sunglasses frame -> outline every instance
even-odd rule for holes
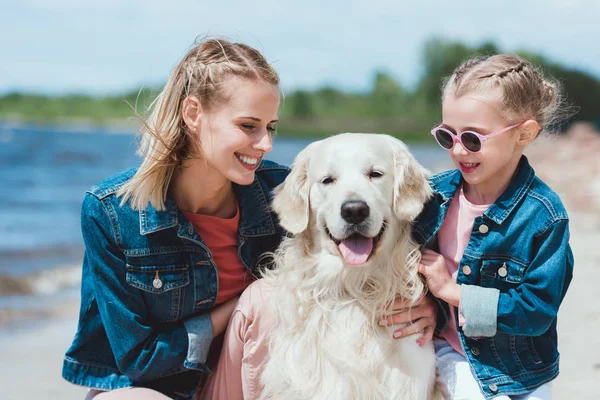
[[[441,124],[432,129],[430,133],[433,135],[438,145],[444,149],[449,150],[453,149],[457,142],[460,142],[461,146],[469,153],[476,153],[480,151],[485,141],[493,137],[510,130],[521,125],[527,121],[524,121],[519,123],[512,125],[487,135],[483,135],[474,131],[468,130],[464,131],[457,135],[445,127]],[[474,135],[478,138],[481,143],[480,149],[476,151],[472,151],[468,149],[462,141],[462,137],[465,133],[469,133]],[[436,133],[439,129],[449,134],[453,141],[452,147],[448,148],[444,147],[440,142],[437,137]]]

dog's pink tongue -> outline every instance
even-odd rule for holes
[[[351,265],[360,265],[366,262],[372,250],[373,244],[373,239],[360,236],[355,236],[341,241],[339,248],[345,262]]]

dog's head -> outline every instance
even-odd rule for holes
[[[273,205],[283,227],[293,234],[299,234],[307,231],[320,247],[315,251],[323,251],[342,258],[347,265],[362,265],[374,258],[378,250],[384,242],[393,247],[394,234],[385,234],[401,225],[410,224],[420,213],[431,192],[427,179],[427,171],[419,165],[403,143],[391,136],[375,134],[340,134],[311,144],[297,155],[290,174],[283,184],[276,188]]]

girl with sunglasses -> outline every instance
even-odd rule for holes
[[[557,313],[572,278],[573,258],[569,243],[569,219],[560,198],[536,176],[522,152],[539,134],[555,124],[563,104],[558,84],[546,78],[527,61],[512,55],[498,55],[469,60],[457,68],[443,85],[442,98],[443,123],[431,131],[440,146],[447,150],[457,169],[432,176],[431,182],[435,195],[426,207],[414,229],[416,238],[425,245],[419,267],[432,294],[448,305],[448,319],[435,341],[440,383],[449,399],[551,399],[551,382],[559,373],[559,354],[557,350]]]

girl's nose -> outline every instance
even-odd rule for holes
[[[459,155],[464,156],[469,154],[461,143],[461,142],[457,140],[454,145],[453,149],[451,150],[453,153],[453,154],[458,156]]]

